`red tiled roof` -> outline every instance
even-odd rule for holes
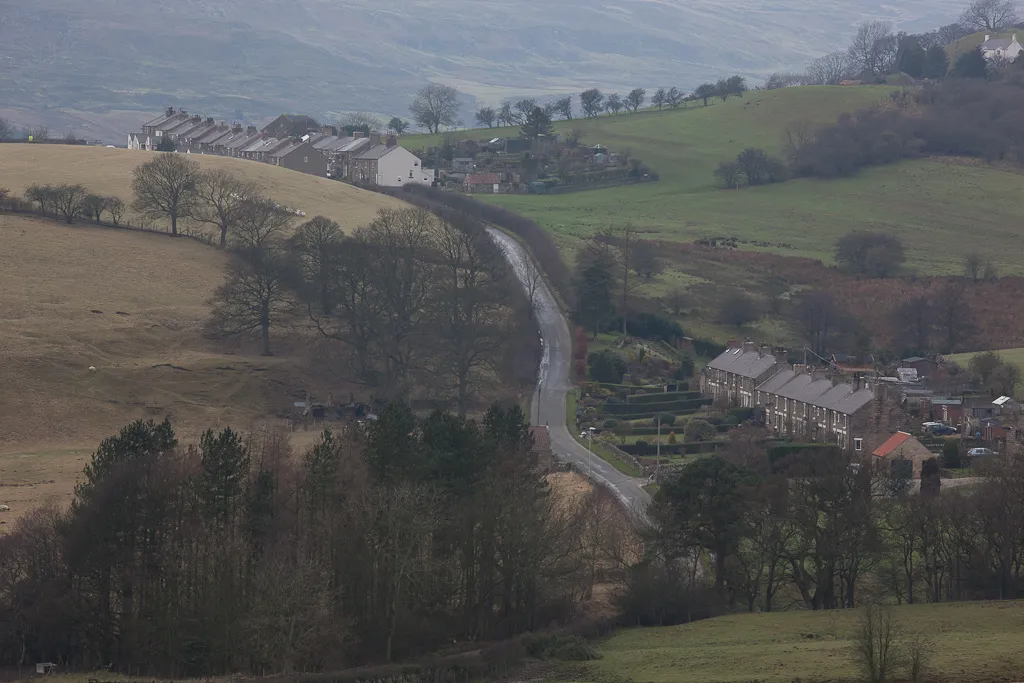
[[[500,183],[500,175],[495,173],[481,173],[479,174],[471,174],[466,177],[465,182],[466,185],[492,185]]]
[[[873,452],[873,455],[879,457],[887,457],[911,437],[911,434],[904,432],[897,432]]]

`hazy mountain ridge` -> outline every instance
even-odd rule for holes
[[[255,0],[184,0],[172,4],[145,0],[35,0],[0,0],[0,70],[1,113],[25,123],[32,115],[56,126],[81,121],[80,132],[108,137],[123,132],[123,118],[114,124],[110,113],[139,111],[139,119],[169,103],[216,116],[266,117],[288,110],[327,115],[351,109],[404,115],[411,91],[430,79],[454,84],[475,98],[494,102],[505,96],[569,92],[591,85],[613,90],[670,84],[689,89],[701,81],[739,72],[756,80],[774,70],[799,68],[810,58],[844,45],[858,20],[886,18],[911,31],[929,28],[951,20],[959,8],[960,0],[908,0],[898,9],[876,0],[818,2],[810,9],[803,0],[602,0]]]

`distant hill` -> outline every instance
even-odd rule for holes
[[[757,79],[774,70],[801,68],[810,58],[846,45],[856,23],[868,19],[892,20],[903,30],[924,30],[947,22],[958,12],[962,0],[906,0],[897,6],[879,0],[831,1],[810,6],[800,0],[781,0],[771,3],[725,0],[618,0],[611,4],[585,0],[345,0],[181,0],[171,3],[148,0],[0,0],[0,93],[0,114],[22,124],[43,121],[54,129],[114,140],[169,103],[222,118],[262,118],[293,110],[321,116],[352,110],[405,115],[411,92],[429,80],[452,83],[467,93],[467,114],[476,99],[496,101],[506,96],[574,92],[591,85],[619,91],[635,86],[675,85],[689,89],[702,80],[738,73]]]

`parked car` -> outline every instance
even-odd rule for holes
[[[996,452],[988,448],[973,448],[968,451],[968,456],[990,456],[997,455]]]
[[[958,430],[954,426],[943,424],[935,426],[931,429],[931,433],[938,436],[943,436],[957,434]]]

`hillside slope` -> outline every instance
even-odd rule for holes
[[[508,96],[579,91],[590,85],[620,91],[637,86],[675,85],[690,90],[699,82],[739,72],[759,79],[771,71],[799,69],[811,58],[846,45],[858,21],[888,19],[904,30],[923,30],[949,22],[960,8],[960,0],[905,0],[897,6],[880,0],[830,1],[809,5],[795,0],[772,2],[709,0],[619,0],[615,2],[518,0],[186,0],[170,4],[149,0],[0,0],[0,44],[4,44],[4,69],[0,71],[0,89],[5,95],[0,113],[24,125],[42,120],[54,128],[118,140],[153,112],[171,103],[222,118],[264,117],[295,110],[321,115],[354,109],[405,115],[411,93],[427,81],[448,82],[467,92],[467,113],[474,97],[492,101]]]
[[[799,611],[731,615],[680,626],[630,629],[619,632],[599,647],[602,658],[552,677],[556,680],[587,681],[647,681],[651,683],[736,683],[749,681],[776,682],[802,681],[806,683],[863,680],[853,658],[854,635],[861,612],[857,609],[826,611]],[[911,639],[918,634],[927,640],[927,679],[953,683],[985,681],[1016,681],[1024,667],[1024,653],[1018,645],[1024,638],[1024,601],[905,605],[893,608],[899,639]]]
[[[153,158],[151,153],[97,147],[54,145],[0,144],[0,185],[20,194],[33,183],[82,183],[92,192],[121,197],[130,207],[132,174],[136,166]],[[300,173],[258,162],[207,155],[189,155],[205,168],[217,168],[229,170],[243,178],[259,183],[267,196],[282,204],[306,213],[308,217],[324,215],[338,222],[344,230],[350,231],[371,221],[380,208],[403,206],[401,202],[339,182]],[[127,218],[134,222],[138,220],[129,210]]]
[[[779,185],[727,190],[719,187],[712,170],[747,147],[760,146],[773,153],[781,153],[781,132],[795,121],[830,122],[841,114],[886,98],[887,87],[806,87],[751,93],[744,98],[672,111],[655,111],[571,122],[589,144],[601,143],[615,150],[628,150],[660,173],[660,182],[557,196],[497,196],[493,200],[535,219],[551,230],[561,245],[571,252],[580,240],[600,230],[633,221],[649,239],[688,241],[703,237],[727,236],[774,245],[771,250],[784,255],[813,257],[830,263],[837,238],[852,229],[871,229],[899,235],[907,247],[908,264],[923,273],[958,273],[965,250],[976,250],[994,260],[1001,274],[1024,274],[1024,266],[1016,245],[1020,243],[1019,217],[1024,210],[1024,175],[979,166],[918,160],[865,171],[851,178],[828,181],[798,179]]]

